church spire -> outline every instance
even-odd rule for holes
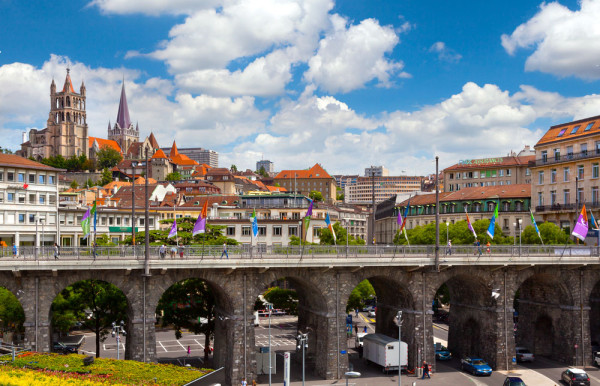
[[[120,100],[117,118],[116,123],[123,129],[128,129],[131,124],[128,107],[125,90],[125,83],[123,82]]]
[[[65,80],[65,81],[62,92],[66,92],[75,93],[74,90],[71,80],[70,75],[70,68],[67,68],[67,74]]]

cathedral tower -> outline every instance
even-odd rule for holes
[[[125,90],[125,83],[123,82],[117,117],[116,121],[113,127],[108,129],[108,139],[116,141],[119,145],[124,153],[127,153],[132,143],[139,141],[139,128],[133,125],[130,118]]]

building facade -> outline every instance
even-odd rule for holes
[[[316,164],[308,170],[282,170],[274,179],[274,183],[284,188],[289,192],[294,192],[299,195],[309,196],[312,191],[316,191],[321,193],[325,202],[332,203],[336,201],[336,188],[335,179],[324,170],[320,164]]]
[[[256,171],[260,171],[262,167],[265,171],[267,173],[273,173],[274,171],[274,163],[268,160],[261,160],[256,163]]]
[[[397,194],[405,194],[420,191],[423,179],[421,176],[387,176],[383,177],[358,177],[354,183],[346,183],[344,193],[344,202],[349,204],[362,205],[371,205],[373,197],[373,186],[375,190],[375,204],[379,203]]]
[[[62,171],[16,155],[0,154],[0,245],[5,246],[32,246],[51,245],[58,240],[58,173]]]
[[[179,148],[178,151],[182,154],[197,162],[199,165],[205,164],[211,167],[218,168],[218,152],[211,150],[199,147],[197,148]],[[171,148],[161,148],[165,152],[170,152]]]
[[[532,168],[532,197],[535,207],[535,212],[541,216],[543,220],[552,222],[564,229],[570,231],[579,214],[579,210],[584,203],[592,212],[600,209],[600,116],[596,116],[563,124],[552,126],[538,142],[535,146],[536,157],[535,164]]]
[[[535,160],[535,155],[530,154],[529,145],[520,154],[512,153],[505,157],[496,157],[481,159],[467,159],[459,161],[459,163],[444,169],[444,184],[443,191],[450,192],[457,191],[464,188],[472,187],[498,186],[520,184],[531,184],[531,173],[530,168]]]
[[[373,176],[378,177],[389,176],[389,170],[387,169],[383,166],[371,166],[367,168],[365,168],[364,177],[369,177]]]
[[[53,78],[50,88],[50,110],[46,128],[41,130],[33,129],[29,131],[29,137],[27,141],[21,144],[21,148],[16,154],[26,158],[32,157],[38,160],[59,155],[65,158],[84,155],[89,157],[88,148],[88,130],[86,114],[86,88],[82,81],[79,93],[75,93],[70,76],[70,71],[67,67],[67,73],[62,91],[57,92],[56,85]]]

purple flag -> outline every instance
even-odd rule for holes
[[[306,217],[311,217],[312,215],[313,206],[313,202],[314,201],[310,200],[310,204],[305,216]]]
[[[579,217],[572,233],[573,234],[571,235],[576,237],[582,241],[584,241],[587,235],[588,231],[588,220],[585,205],[583,205],[583,207]]]
[[[175,219],[169,233],[168,238],[173,238],[171,237],[177,236],[177,226],[176,221]]]
[[[398,208],[397,224],[400,225],[401,225],[403,221],[400,208]]]
[[[201,233],[205,233],[206,220],[207,219],[202,217],[202,214],[200,214],[194,226],[193,231],[193,236],[194,236]]]

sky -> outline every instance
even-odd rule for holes
[[[550,126],[600,114],[600,0],[542,2],[515,0],[462,1],[410,0],[337,1],[329,0],[145,0],[39,1],[0,0],[0,147],[19,150],[23,131],[45,128],[50,106],[49,89],[53,77],[60,89],[69,66],[75,89],[86,82],[88,135],[106,138],[108,124],[116,119],[121,86],[124,78],[131,118],[139,124],[142,139],[153,131],[161,146],[202,147],[219,152],[219,166],[255,169],[257,160],[269,159],[277,169],[306,169],[319,162],[330,174],[362,174],[369,165],[384,165],[392,175],[434,173],[436,155],[442,169],[464,159],[504,156],[529,144],[532,148]]]

